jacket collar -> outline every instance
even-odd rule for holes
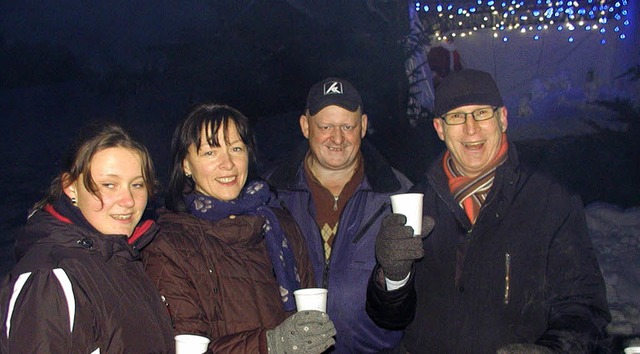
[[[366,139],[362,139],[361,150],[364,162],[365,179],[372,190],[377,193],[391,193],[397,191],[402,187],[401,183],[396,176],[392,168],[386,161],[384,157]],[[268,180],[271,185],[279,190],[289,190],[298,189],[298,184],[303,172],[303,161],[309,149],[308,141],[305,141],[297,147],[294,154],[289,160],[275,168],[269,175]]]
[[[511,180],[515,175],[520,165],[516,147],[513,143],[509,141],[508,156],[506,161],[496,169],[496,181],[504,179]],[[425,174],[425,178],[432,183],[431,184],[439,189],[443,187],[448,191],[447,178],[442,166],[442,160],[446,151],[445,149],[431,165],[427,172]]]
[[[509,203],[503,203],[514,196],[514,192],[517,187],[517,181],[520,165],[516,146],[511,142],[509,142],[508,156],[506,161],[496,169],[496,176],[491,190],[485,203],[489,203],[494,204],[495,199],[498,198],[497,206],[500,210]],[[442,167],[442,160],[446,151],[443,151],[433,163],[429,169],[425,174],[426,183],[432,186],[432,187],[440,197],[449,207],[463,224],[471,227],[467,217],[464,216],[464,213],[454,200],[448,186],[448,179]],[[498,214],[505,214],[501,212]]]
[[[75,225],[91,234],[103,235],[91,225],[82,214],[79,209],[71,204],[67,197],[63,196],[51,204],[48,204],[43,207],[43,211],[47,212],[54,218],[62,223]],[[127,238],[127,243],[137,252],[151,242],[159,230],[153,220],[146,220],[141,222],[134,230],[133,234]],[[107,236],[126,237],[123,235],[104,235]]]
[[[177,232],[181,234],[200,234],[217,239],[225,244],[230,245],[253,246],[263,241],[264,236],[264,232],[263,228],[265,219],[258,215],[239,215],[234,218],[227,217],[216,221],[210,221],[185,212],[177,212],[169,210],[165,208],[158,209],[158,221],[159,227],[165,232],[169,234],[174,234]],[[171,230],[177,225],[179,225],[180,231]]]

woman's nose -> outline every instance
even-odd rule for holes
[[[223,169],[228,170],[234,168],[234,163],[231,155],[227,152],[221,154],[220,159],[220,167]]]
[[[120,200],[120,204],[126,207],[133,207],[135,204],[135,200],[131,191],[129,188],[126,188],[122,194]]]

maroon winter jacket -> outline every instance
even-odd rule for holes
[[[173,320],[175,334],[187,333],[203,335],[211,339],[209,350],[214,353],[267,353],[265,331],[279,325],[289,314],[284,311],[279,286],[274,275],[271,262],[263,237],[263,217],[243,215],[214,222],[203,220],[189,214],[162,211],[158,222],[161,228],[160,235],[142,252],[145,268],[163,297]],[[293,250],[302,287],[313,287],[315,283],[304,240],[295,222],[283,210],[273,209]]]

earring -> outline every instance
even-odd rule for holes
[[[193,176],[189,173],[185,173],[185,175],[187,178],[191,178]]]
[[[77,201],[75,197],[72,197],[71,199],[71,203],[75,206],[77,205]]]

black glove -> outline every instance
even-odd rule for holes
[[[296,313],[292,315],[275,328],[266,332],[267,344],[269,353],[317,353],[321,353],[336,343],[333,336],[337,334],[333,323],[329,318],[327,314],[319,311],[305,310]]]
[[[497,350],[497,354],[554,354],[555,352],[551,349],[547,347],[534,344],[530,343],[517,343],[515,344],[510,344],[503,347]]]
[[[399,214],[391,214],[383,218],[381,227],[376,239],[376,256],[382,268],[385,277],[391,280],[402,280],[410,273],[412,264],[414,260],[424,257],[424,252],[421,237],[413,237],[413,230],[410,226],[405,226],[406,220],[406,216]],[[433,229],[433,220],[429,217],[428,228]]]

